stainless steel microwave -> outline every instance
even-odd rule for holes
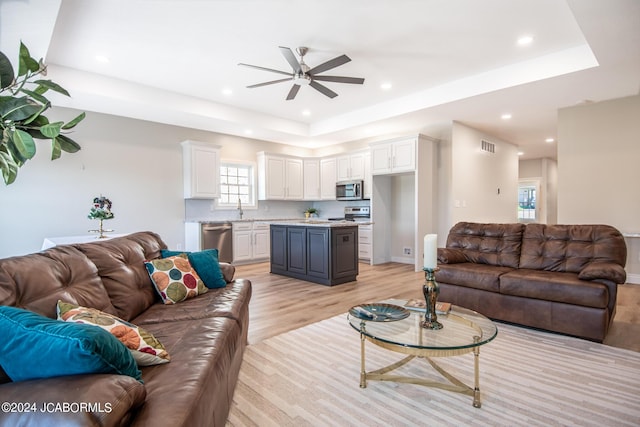
[[[346,201],[353,200],[363,200],[363,180],[357,180],[355,181],[342,181],[336,183],[336,200]]]

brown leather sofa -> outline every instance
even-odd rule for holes
[[[141,367],[143,384],[132,377],[112,374],[75,375],[25,381],[12,382],[0,368],[0,402],[35,403],[38,409],[44,404],[63,402],[100,404],[85,412],[72,409],[56,411],[14,412],[0,411],[0,426],[225,426],[247,341],[249,300],[251,296],[251,282],[245,279],[232,279],[236,269],[228,264],[220,263],[227,285],[174,305],[162,305],[142,261],[161,257],[159,252],[167,246],[156,233],[140,232],[121,237],[82,244],[58,246],[42,252],[0,260],[0,304],[23,308],[56,319],[56,304],[59,299],[108,312],[147,330],[163,344],[172,359],[166,364]]]
[[[617,285],[625,282],[626,243],[620,232],[611,226],[601,225],[487,224],[460,222],[450,230],[445,248],[438,248],[438,268],[434,276],[440,287],[439,299],[477,311],[490,318],[580,337],[599,342],[604,340],[615,313],[616,305]]]

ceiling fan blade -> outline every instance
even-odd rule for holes
[[[335,97],[339,95],[325,86],[318,83],[313,80],[308,84],[312,87],[325,95],[330,98],[334,98]]]
[[[308,71],[308,74],[314,75],[334,68],[344,64],[352,60],[346,55],[342,55],[332,59],[316,66]]]
[[[301,68],[300,64],[293,53],[290,48],[280,46],[279,48],[281,52],[287,61],[291,66],[295,74],[301,73]]]
[[[334,82],[342,83],[359,84],[363,84],[364,82],[364,78],[347,77],[337,76],[314,76],[313,79],[316,80]]]
[[[269,85],[282,82],[289,81],[293,79],[293,77],[289,77],[291,78],[282,79],[271,81],[261,83],[248,86],[246,87],[249,88],[254,88]]]
[[[278,70],[262,67],[248,64],[240,63],[238,65],[262,70],[265,71],[273,72],[286,75],[292,76],[292,72],[286,72]]]
[[[287,96],[286,100],[293,100],[296,96],[300,88],[300,85],[296,84],[294,84],[291,88]]]

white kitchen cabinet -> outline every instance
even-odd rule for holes
[[[365,199],[371,199],[372,193],[372,189],[373,183],[371,169],[371,152],[366,152],[364,156],[364,162],[363,197]]]
[[[184,199],[211,199],[220,197],[220,146],[202,142],[192,141],[184,141],[181,143],[183,150],[183,165]]]
[[[415,171],[416,145],[416,137],[402,139],[373,144],[371,146],[371,175],[390,174]]]
[[[320,160],[320,200],[336,200],[336,158],[324,158]]]
[[[303,184],[304,180],[303,173],[303,159],[273,155],[261,152],[258,155],[258,198],[261,200],[303,200],[304,194]]]
[[[336,167],[337,171],[337,181],[360,180],[364,180],[365,172],[365,152],[356,152],[337,157],[337,163]]]
[[[303,196],[305,200],[320,200],[321,194],[320,160],[316,159],[303,159],[303,171],[304,175],[303,184]]]
[[[372,225],[359,225],[359,259],[365,261],[370,261],[372,254]]]
[[[269,223],[254,221],[233,222],[233,263],[248,263],[260,261],[268,259],[270,254],[269,229]]]

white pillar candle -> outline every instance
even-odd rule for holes
[[[437,234],[428,234],[424,236],[424,269],[435,269],[437,265]]]

